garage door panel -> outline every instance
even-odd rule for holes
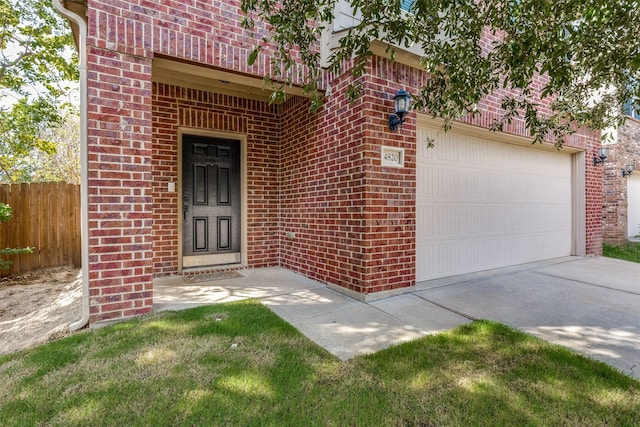
[[[419,281],[439,277],[443,277],[520,264],[552,258],[566,256],[570,250],[569,246],[564,246],[550,243],[559,238],[570,239],[570,233],[547,235],[542,234],[534,237],[527,235],[504,237],[485,237],[481,240],[467,239],[463,242],[453,242],[449,240],[432,240],[418,244],[416,256],[418,260],[416,272]],[[505,248],[509,247],[509,251],[505,255]],[[438,272],[436,277],[433,272]]]
[[[529,206],[506,206],[502,205],[490,206],[465,205],[455,206],[445,204],[441,206],[426,206],[420,210],[417,221],[421,224],[417,231],[417,238],[456,238],[461,239],[490,237],[495,234],[514,233],[522,233],[528,235],[551,233],[566,233],[571,224],[567,217],[565,207],[550,205],[542,205],[537,209],[533,209]]]
[[[436,146],[430,149],[418,149],[417,166],[416,280],[419,281],[569,255],[571,251],[572,221],[571,155],[564,153],[546,151],[448,133],[439,135],[427,129],[419,129],[419,141],[434,138]]]
[[[515,176],[512,174],[481,170],[448,169],[442,166],[430,165],[428,170],[418,170],[417,179],[422,185],[417,189],[417,201],[436,200],[493,200],[499,202],[520,202],[529,203],[532,199],[542,203],[557,202],[564,203],[571,194],[570,189],[567,185],[568,174],[561,177],[544,176],[544,180],[539,179],[544,171],[534,174],[525,175],[514,172]],[[563,166],[570,166],[567,161]]]

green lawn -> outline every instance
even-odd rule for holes
[[[91,332],[82,333],[0,359],[0,425],[160,426],[165,425],[367,426],[511,425],[637,426],[640,419],[640,383],[604,365],[493,322],[479,322],[343,363],[310,341],[258,302],[247,301],[152,315]]]
[[[628,242],[620,246],[603,245],[603,255],[607,257],[615,258],[640,263],[640,242]]]

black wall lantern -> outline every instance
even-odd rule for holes
[[[609,152],[609,148],[605,147],[600,147],[602,148],[598,148],[598,155],[593,157],[593,164],[596,165],[604,163],[604,162],[608,156]]]
[[[626,165],[624,169],[622,171],[622,175],[623,177],[627,177],[631,175],[633,173],[634,167],[633,165],[629,164],[630,165]]]
[[[394,97],[395,109],[395,113],[389,116],[389,128],[394,131],[405,121],[405,115],[409,112],[411,98],[410,94],[404,90],[399,90]]]

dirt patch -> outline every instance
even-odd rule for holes
[[[57,267],[17,275],[0,279],[0,354],[7,354],[52,340],[60,338],[70,334],[68,325],[81,318],[81,270],[70,267]]]

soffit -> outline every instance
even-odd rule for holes
[[[240,73],[236,73],[225,70],[193,63],[180,61],[164,57],[157,57],[153,59],[152,72],[152,81],[156,82],[209,91],[239,97],[264,101],[268,101],[272,91],[264,87],[264,80],[260,77]],[[301,87],[290,86],[285,88],[285,93],[292,95],[306,96]]]
[[[87,21],[87,0],[63,0],[62,3],[65,8],[83,18],[86,23]],[[75,42],[77,48],[79,48],[79,32],[77,24],[72,20],[67,20],[70,24],[72,32]]]

